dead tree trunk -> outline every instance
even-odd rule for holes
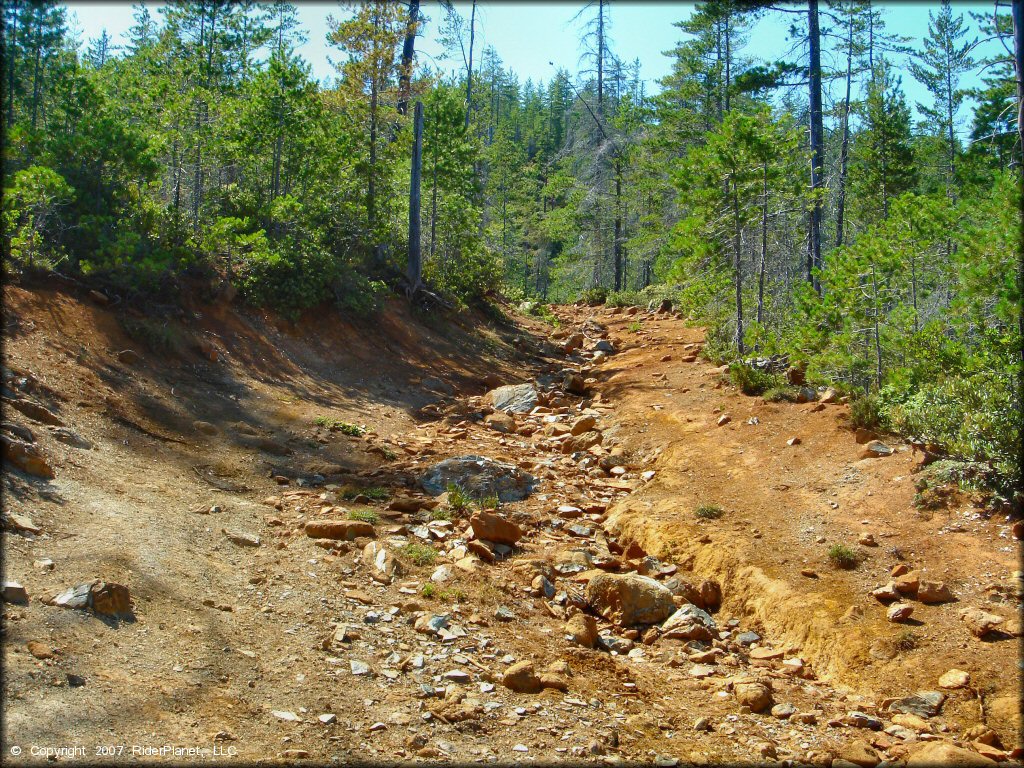
[[[810,57],[809,64],[809,85],[811,172],[812,207],[809,214],[808,251],[808,278],[812,283],[816,292],[820,293],[821,289],[819,281],[812,270],[822,267],[821,244],[821,220],[822,210],[820,194],[824,164],[824,153],[819,21],[817,0],[808,0]]]
[[[409,0],[408,9],[408,18],[401,59],[399,85],[399,98],[396,106],[399,113],[404,116],[407,112],[407,107],[411,92],[411,85],[415,40],[418,28],[419,8],[419,0]]]
[[[423,103],[417,100],[414,110],[414,138],[411,171],[409,203],[408,258],[408,267],[409,297],[411,298],[422,286],[421,231],[421,201],[420,196],[422,159],[423,117]]]

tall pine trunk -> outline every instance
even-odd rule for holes
[[[421,229],[421,182],[423,127],[423,105],[421,101],[417,101],[414,108],[414,136],[410,178],[408,238],[408,276],[410,298],[418,291],[422,284]]]

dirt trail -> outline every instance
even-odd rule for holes
[[[532,318],[463,328],[412,316],[396,304],[371,326],[348,325],[326,315],[293,328],[219,306],[157,323],[138,317],[130,338],[113,312],[64,291],[5,289],[5,422],[27,429],[57,474],[51,481],[5,470],[5,514],[5,577],[26,586],[29,604],[4,604],[5,746],[28,748],[83,746],[90,761],[130,760],[132,747],[198,747],[202,759],[576,761],[805,761],[905,759],[917,750],[962,747],[999,759],[1020,742],[1018,646],[1012,637],[1020,593],[1016,546],[1003,519],[981,514],[964,497],[926,519],[913,507],[915,458],[905,445],[886,458],[861,459],[842,404],[772,404],[738,394],[697,354],[703,333],[669,314],[559,307],[560,333]],[[437,461],[478,454],[529,471],[538,481],[530,497],[497,507],[525,533],[505,560],[472,537],[469,515],[423,494],[418,480]],[[708,636],[679,640],[647,626],[617,626],[597,615],[598,648],[567,641],[565,622],[600,613],[586,584],[602,573],[629,573],[638,569],[675,591],[675,605],[706,600],[716,628]],[[886,608],[870,594],[900,562],[951,587],[957,602],[913,606],[913,625],[886,622]],[[44,604],[43,597],[94,579],[126,585],[134,602],[134,621],[121,621]],[[535,381],[539,408],[502,418],[481,397],[493,384]],[[886,700],[920,691],[943,691],[940,714],[913,719]],[[1008,619],[1002,632],[977,640],[958,616],[962,607],[979,607]],[[66,436],[11,407],[15,400],[43,405],[92,449],[69,445]],[[530,660],[546,686],[540,693],[517,692],[503,684],[504,672]],[[856,570],[835,570],[825,555],[833,543],[846,543],[866,558]],[[312,538],[306,524],[332,521],[360,535],[354,542]],[[937,678],[953,667],[970,673],[968,688],[940,689]],[[722,517],[699,521],[693,513],[700,504],[718,505]],[[775,705],[764,709],[748,695],[762,685]],[[142,350],[139,334],[162,352]],[[878,547],[856,543],[868,532]]]

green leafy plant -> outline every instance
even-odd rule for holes
[[[601,287],[596,287],[581,291],[579,300],[583,303],[592,306],[602,305],[607,301],[608,295],[608,289]]]
[[[428,582],[423,584],[420,591],[422,596],[426,598],[431,599],[435,597],[438,591],[437,587],[432,583]]]
[[[847,545],[837,543],[832,545],[828,551],[828,557],[830,561],[835,567],[848,570],[854,568],[859,564],[861,559],[858,553]]]
[[[441,507],[437,507],[437,508],[430,510],[428,514],[428,519],[432,521],[441,521],[439,520],[450,521],[452,518],[452,512],[448,509]]]
[[[627,331],[631,333],[637,333],[643,330],[643,323],[637,320],[634,320],[627,325]]]
[[[709,520],[718,519],[724,514],[724,510],[716,505],[708,504],[701,504],[696,509],[694,514],[698,519]]]

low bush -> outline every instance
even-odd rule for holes
[[[828,557],[831,563],[838,568],[849,570],[855,568],[860,563],[860,558],[857,552],[846,545],[842,544],[833,544],[828,551]]]
[[[730,364],[729,373],[730,380],[746,395],[761,395],[769,390],[780,386],[780,380],[778,376],[757,369],[740,361],[735,361]]]

